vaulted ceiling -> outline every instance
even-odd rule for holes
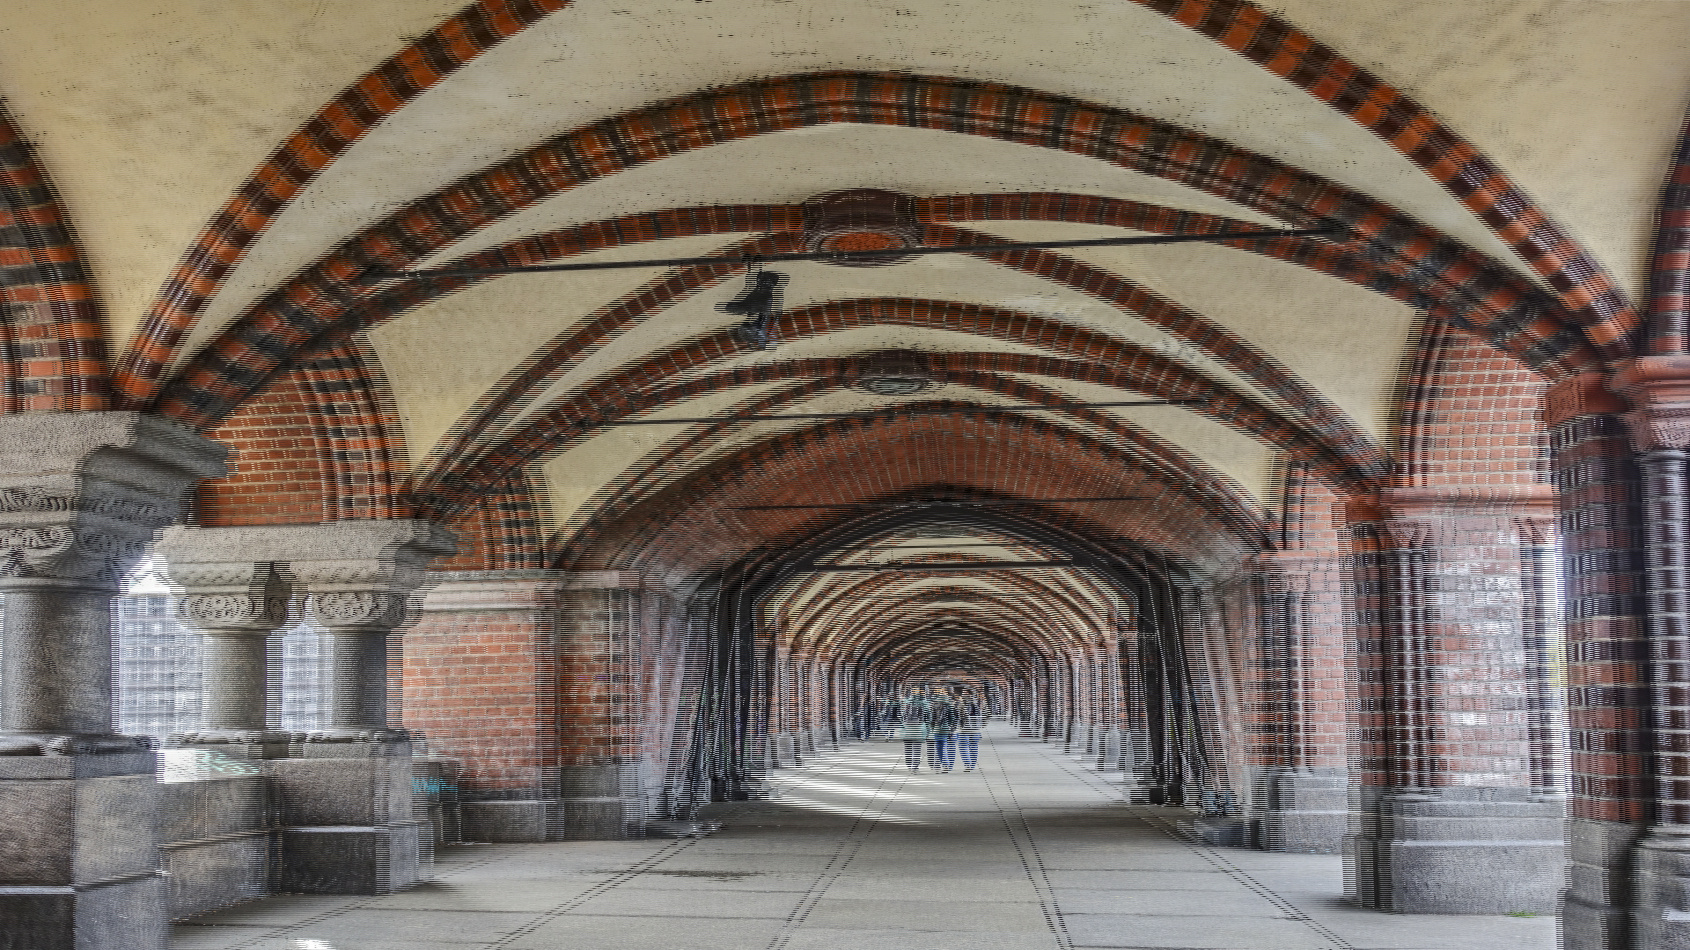
[[[378,355],[423,508],[459,510],[485,478],[528,470],[560,526],[579,525],[640,478],[718,492],[721,467],[778,456],[779,439],[821,428],[812,420],[722,426],[594,428],[606,405],[687,419],[734,411],[835,412],[939,401],[977,406],[1201,395],[1207,406],[1057,410],[1024,418],[1069,433],[1072,458],[1042,447],[961,487],[1039,495],[1034,472],[1102,472],[1114,450],[1125,481],[1163,484],[1216,524],[1270,501],[1285,454],[1316,460],[1319,476],[1340,489],[1368,484],[1387,471],[1404,372],[1429,321],[1460,325],[1551,377],[1623,354],[1638,323],[1657,202],[1690,96],[1690,3],[1649,0],[1279,0],[1272,20],[1250,4],[1213,0],[857,0],[500,0],[377,0],[251,4],[180,0],[90,4],[11,0],[0,24],[0,96],[56,190],[91,272],[119,401],[210,427],[323,341],[357,337]],[[815,245],[818,198],[872,188],[903,209],[905,234],[926,243],[1059,240],[1244,227],[1342,226],[1335,238],[921,258],[874,268],[790,263],[779,342],[771,351],[737,345],[723,303],[742,291],[743,269],[662,267],[383,286],[356,282],[357,273],[464,262],[604,261],[801,250]],[[853,385],[892,366],[915,370],[926,390],[889,397]],[[1160,525],[1161,511],[1077,515],[1094,525]],[[898,437],[933,447],[932,417],[915,414]]]

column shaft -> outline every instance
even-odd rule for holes
[[[267,709],[267,634],[245,630],[206,630],[203,638],[201,688],[201,725],[207,729],[260,731],[266,729]]]
[[[112,590],[40,583],[26,586],[4,585],[4,685],[0,692],[4,707],[0,730],[19,733],[104,735],[113,732],[112,681]]]

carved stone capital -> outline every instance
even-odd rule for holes
[[[1280,593],[1306,592],[1309,588],[1309,576],[1328,568],[1328,558],[1318,554],[1300,550],[1273,550],[1260,552],[1254,557],[1252,566],[1258,576],[1271,592]]]
[[[262,635],[280,628],[287,620],[288,600],[287,596],[267,596],[248,593],[206,593],[184,595],[178,601],[177,610],[179,618],[186,624],[201,630],[239,631]]]
[[[199,480],[225,473],[226,449],[171,421],[132,412],[30,414],[0,418],[0,589],[59,583],[115,588],[143,555],[158,531],[178,518],[185,495]]]
[[[1610,389],[1630,402],[1632,407],[1624,416],[1634,449],[1639,452],[1663,449],[1690,449],[1690,357],[1663,355],[1641,357],[1627,364],[1614,373],[1608,384]]]
[[[408,595],[403,592],[369,591],[332,591],[315,595],[314,605],[316,620],[329,629],[364,628],[375,630],[391,629],[404,623],[407,617]]]
[[[431,560],[455,551],[455,535],[431,523],[417,520],[339,521],[315,525],[169,529],[158,546],[170,565],[171,581],[189,596],[198,597],[203,614],[182,616],[199,626],[229,629],[270,619],[281,621],[274,601],[285,603],[294,591],[312,593],[317,618],[324,626],[368,629],[397,627],[406,620],[413,595],[432,580],[427,568]]]
[[[1576,419],[1593,416],[1616,415],[1625,411],[1627,404],[1609,389],[1607,376],[1593,372],[1568,377],[1547,390],[1545,400],[1544,421],[1547,428],[1551,429]]]
[[[1506,486],[1480,490],[1456,490],[1417,488],[1395,488],[1382,491],[1369,501],[1382,540],[1389,546],[1402,550],[1443,545],[1452,541],[1460,532],[1511,531],[1522,521],[1553,520],[1557,509],[1552,486],[1542,485]]]

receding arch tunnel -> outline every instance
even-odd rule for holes
[[[505,948],[1122,947],[1506,946],[1612,950],[1690,946],[1689,664],[1690,172],[1690,2],[1286,0],[857,0],[367,0],[343,4],[8,0],[0,41],[0,950],[453,943]],[[228,910],[282,892],[357,897],[307,920],[281,902]]]

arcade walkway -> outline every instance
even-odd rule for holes
[[[778,774],[779,800],[714,806],[726,827],[705,839],[461,847],[444,854],[434,882],[399,895],[375,898],[282,897],[199,919],[174,931],[175,950],[469,950],[756,950],[1039,950],[1056,947],[1443,950],[1548,950],[1556,945],[1553,917],[1407,917],[1357,909],[1343,903],[1340,859],[1196,846],[1171,834],[1178,811],[1121,806],[1109,786],[1079,761],[997,726],[984,745],[978,774],[908,775],[897,744],[859,743]]]

